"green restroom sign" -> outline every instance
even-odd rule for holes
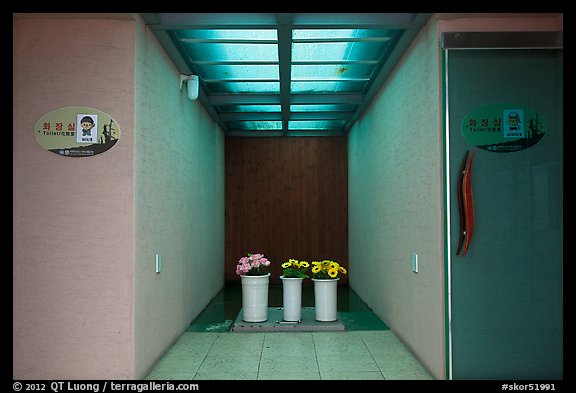
[[[543,137],[546,129],[544,120],[539,112],[520,104],[508,103],[493,103],[476,108],[464,117],[461,127],[464,138],[476,147],[493,152],[512,152],[526,149],[538,143]]]

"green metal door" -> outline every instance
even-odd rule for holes
[[[448,351],[450,379],[563,379],[563,104],[562,95],[563,73],[563,52],[561,48],[530,48],[524,40],[519,48],[478,48],[482,36],[475,36],[472,47],[444,47],[446,109],[447,113],[446,158],[448,203],[447,230],[449,294],[448,311],[449,318]],[[470,208],[467,212],[457,200],[463,192],[459,187],[460,166],[468,150],[467,163],[474,154],[469,171]],[[463,246],[457,254],[460,237],[466,239],[469,231],[471,235],[466,253]],[[463,224],[473,224],[463,236],[461,216],[466,219]]]

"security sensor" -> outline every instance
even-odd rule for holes
[[[184,81],[186,81],[187,93],[188,97],[192,100],[196,100],[198,98],[199,90],[199,79],[197,75],[180,75],[180,89],[182,89],[182,85]]]

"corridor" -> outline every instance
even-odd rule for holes
[[[232,328],[241,307],[241,286],[236,283],[228,283],[225,287],[212,301],[156,364],[145,379],[152,380],[280,380],[429,380],[433,379],[420,362],[382,320],[373,313],[351,288],[343,286],[338,287],[338,317],[345,327],[345,331],[296,331],[234,332]],[[282,286],[272,284],[269,291],[269,307],[278,307],[282,306]],[[314,306],[313,286],[303,286],[302,297],[302,306],[308,308]]]

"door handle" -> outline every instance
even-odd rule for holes
[[[468,157],[469,151],[467,150],[461,162],[460,166],[458,170],[457,185],[457,195],[459,218],[459,238],[456,254],[457,256],[460,252],[464,243],[465,237],[465,215],[463,199],[463,179]]]
[[[472,166],[476,150],[473,148],[468,160],[469,151],[466,152],[459,169],[457,185],[458,201],[458,205],[460,216],[460,227],[459,240],[456,254],[458,255],[462,250],[461,256],[464,257],[468,251],[474,231],[474,205],[472,189]]]
[[[472,149],[469,160],[467,162],[463,177],[463,200],[465,215],[465,230],[466,230],[464,244],[462,254],[463,258],[466,254],[468,249],[474,232],[474,205],[472,189],[472,165],[476,150]]]

